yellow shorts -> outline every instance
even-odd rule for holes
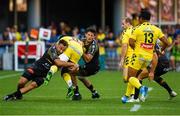
[[[126,56],[124,62],[124,68],[127,68],[130,63],[131,59],[131,56]]]
[[[145,68],[147,68],[150,64],[152,60],[152,57],[150,56],[145,55],[141,54],[138,54],[134,53],[131,58],[131,60],[129,66],[130,67],[135,69],[138,70]]]

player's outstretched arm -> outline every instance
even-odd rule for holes
[[[149,79],[150,81],[154,79],[154,72],[156,68],[158,61],[158,57],[156,53],[155,54],[154,52],[153,57],[151,64],[151,67],[149,73]]]
[[[120,68],[123,68],[124,60],[127,52],[128,44],[122,44],[121,54],[120,58],[121,58],[119,65]]]

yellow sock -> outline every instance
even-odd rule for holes
[[[138,89],[141,87],[141,83],[139,81],[136,77],[130,77],[129,81],[131,85],[132,85]]]
[[[61,76],[63,76],[63,78],[67,84],[69,88],[70,87],[72,86],[72,82],[70,74],[66,73],[65,73]]]
[[[50,73],[51,71],[53,75],[55,73],[58,71],[58,67],[56,65],[52,65],[50,68]]]
[[[131,94],[134,94],[134,89],[133,85],[131,85],[128,81],[127,86],[127,87],[125,95],[129,97],[130,97]]]
[[[133,86],[131,93],[131,95],[134,95],[135,93],[135,87]]]

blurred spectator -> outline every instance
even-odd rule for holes
[[[176,37],[173,48],[172,49],[172,58],[173,58],[175,62],[173,62],[174,67],[173,65],[173,67],[174,71],[176,68],[176,64],[174,64],[179,62],[180,62],[180,35],[179,33]]]
[[[60,35],[70,35],[71,31],[70,25],[69,27],[65,22],[60,22],[59,26],[60,28]]]
[[[58,39],[59,34],[58,36],[57,31],[54,27],[51,31],[51,36],[50,41],[49,39],[46,43],[46,48],[50,47],[52,45],[59,40]]]
[[[12,33],[16,35],[15,36],[16,41],[22,41],[22,37],[20,33],[19,31],[18,33],[18,29],[17,26],[14,26],[12,29]]]
[[[108,57],[113,59],[117,57],[116,47],[115,38],[113,32],[110,32],[105,40],[105,46],[109,49],[106,49],[106,53]]]
[[[101,28],[99,28],[97,36],[97,38],[99,45],[99,51],[100,57],[99,55],[100,66],[101,70],[104,70],[105,68],[105,43],[104,43],[106,35],[105,34]]]
[[[121,50],[121,39],[120,39],[122,34],[119,34],[116,39],[115,42],[117,46],[117,50],[116,50],[118,57],[119,57],[121,53],[120,54]]]
[[[81,38],[78,27],[74,27],[72,31],[72,36],[76,38],[81,39]]]
[[[22,40],[25,41],[30,41],[30,38],[27,32],[23,32],[25,33],[22,33]]]

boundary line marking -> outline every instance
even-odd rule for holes
[[[18,74],[12,74],[1,76],[0,75],[0,79],[3,79],[13,77],[20,75],[20,73],[16,73]]]
[[[134,104],[132,108],[131,106],[130,112],[134,112],[138,111],[141,107],[141,105],[139,104]]]
[[[134,112],[138,111],[141,107],[141,105],[139,104],[135,104],[131,107],[130,112]],[[153,87],[148,87],[148,92],[152,91],[153,89]],[[146,98],[148,97],[147,95]]]

